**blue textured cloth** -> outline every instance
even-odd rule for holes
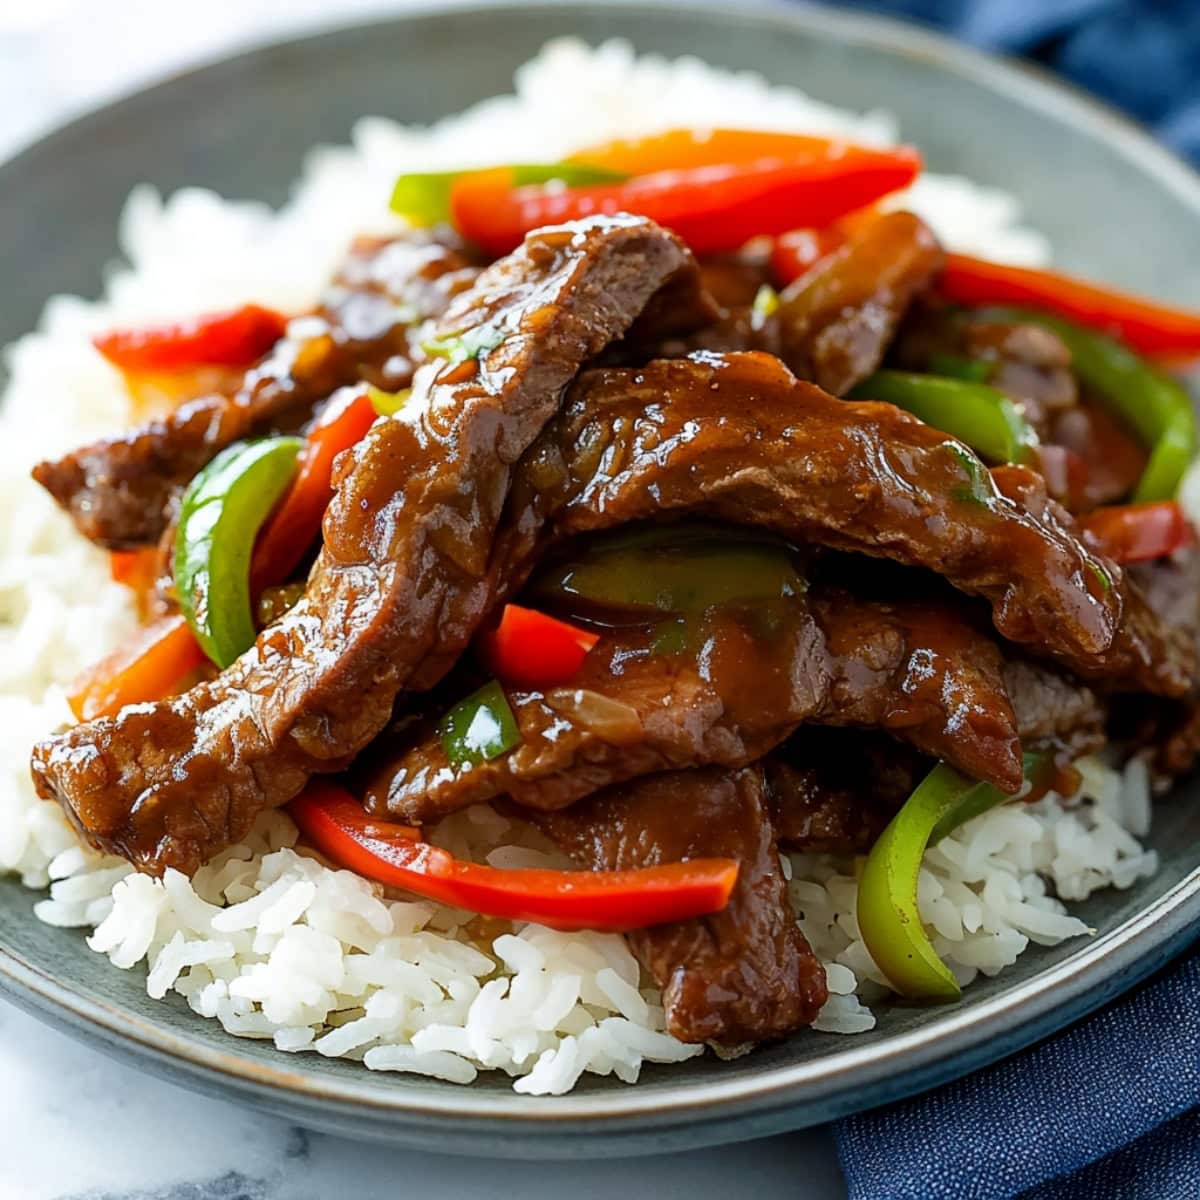
[[[1200,993],[1200,953],[1193,952],[1150,983],[1058,1035],[1018,1055],[921,1097],[840,1121],[834,1129],[851,1200],[1172,1200],[1198,1200],[1200,1191],[1200,1021],[1195,1006]]]
[[[927,1095],[839,1122],[834,1129],[851,1200],[1200,1200],[1200,953],[1194,952],[1150,983],[1067,1031],[1004,1062]],[[1031,57],[1138,118],[1181,153],[1200,164],[1200,0],[878,0],[854,4],[847,5],[931,23],[976,46]]]
[[[847,0],[845,6],[879,11],[936,26],[979,47],[1033,58],[1151,126],[1161,138],[1194,162],[1200,163],[1200,0],[857,0]]]

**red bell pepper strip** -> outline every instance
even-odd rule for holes
[[[307,841],[336,864],[382,884],[488,916],[517,921],[530,921],[561,930],[588,929],[617,932],[699,916],[724,909],[737,878],[739,865],[731,859],[699,859],[634,870],[603,872],[526,869],[503,870],[459,860],[444,850],[419,840],[416,829],[375,820],[349,793],[328,781],[314,781],[290,806],[290,813]]]
[[[1180,505],[1174,500],[1098,508],[1080,520],[1084,540],[1109,557],[1122,564],[1146,561],[1166,556],[1193,542],[1194,532]]]
[[[538,186],[517,187],[477,177],[454,184],[449,202],[455,227],[491,255],[510,252],[531,229],[594,215],[627,212],[645,215],[674,230],[699,254],[733,251],[755,236],[779,234],[800,224],[820,226],[910,184],[920,170],[920,158],[912,149],[872,150],[838,147],[821,156],[792,161],[779,158],[660,171],[616,183],[551,190]]]
[[[599,635],[534,610],[508,603],[496,628],[482,633],[476,646],[484,663],[501,681],[512,687],[535,689],[553,687],[566,682],[578,672],[587,654],[599,640]]]
[[[850,212],[828,225],[817,228],[794,229],[780,235],[773,243],[770,259],[772,273],[778,286],[782,289],[802,276],[815,264],[835,251],[850,238],[883,215],[877,205],[871,204]]]
[[[251,303],[230,311],[203,315],[173,323],[136,329],[119,329],[95,337],[92,342],[98,351],[114,365],[126,371],[173,371],[205,366],[245,367],[254,363],[283,336],[288,321],[282,314]]]
[[[84,721],[112,715],[124,706],[168,695],[207,659],[182,614],[173,614],[141,627],[130,641],[85,671],[70,688],[68,702],[77,719]]]
[[[301,560],[319,532],[323,515],[331,497],[333,462],[339,454],[361,440],[376,419],[377,413],[371,394],[369,390],[343,393],[332,399],[308,433],[297,474],[290,488],[265,525],[256,544],[251,571],[251,592],[257,594],[263,587],[285,580]]]
[[[298,476],[258,537],[251,568],[251,591],[286,578],[316,536],[331,490],[332,462],[339,452],[361,439],[377,416],[370,394],[362,391],[332,402],[309,433]],[[175,614],[142,627],[129,642],[84,672],[72,687],[68,702],[79,721],[113,714],[125,705],[158,699],[172,692],[178,683],[207,659],[183,615]],[[113,578],[138,590],[153,586],[157,557],[155,550],[113,554],[110,567]]]
[[[1200,354],[1200,313],[1162,305],[1052,271],[1003,265],[962,254],[950,253],[938,289],[949,299],[966,305],[1013,304],[1042,308],[1116,337],[1131,347],[1147,355],[1185,358]]]
[[[820,229],[802,229],[788,231],[776,239],[772,247],[770,261],[772,275],[779,287],[784,287],[807,273],[810,268],[834,251],[845,242],[845,235],[835,223]]]
[[[251,591],[255,593],[290,574],[316,536],[330,496],[333,458],[364,435],[377,416],[369,393],[348,393],[343,400],[331,402],[309,434],[298,476],[257,539],[251,569]],[[140,628],[131,640],[87,670],[73,685],[68,703],[79,720],[111,715],[125,705],[159,699],[169,693],[207,658],[182,615],[176,614]],[[114,579],[134,587],[141,585],[148,561],[157,559],[154,550],[113,554],[111,569]]]

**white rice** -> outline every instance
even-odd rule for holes
[[[561,1094],[588,1072],[635,1083],[644,1062],[676,1063],[704,1052],[664,1034],[662,1004],[620,937],[486,921],[434,904],[389,898],[354,874],[331,869],[295,846],[296,830],[284,812],[264,814],[252,836],[187,879],[174,871],[155,881],[81,847],[56,806],[36,800],[26,764],[32,742],[70,719],[62,687],[135,627],[130,595],[109,579],[106,556],[86,544],[28,476],[30,463],[118,428],[132,417],[121,377],[90,348],[89,335],[107,327],[257,301],[298,312],[311,305],[353,235],[395,226],[385,202],[396,173],[480,161],[546,160],[606,138],[700,123],[838,133],[883,145],[898,135],[888,114],[839,111],[754,76],[714,70],[695,60],[635,59],[628,45],[554,42],[517,74],[516,95],[494,99],[426,130],[373,117],[358,122],[352,147],[315,149],[289,203],[279,213],[191,188],[164,200],[148,186],[132,193],[119,229],[127,264],[113,270],[101,302],[58,296],[48,304],[39,329],[10,350],[11,380],[0,415],[0,868],[49,893],[34,909],[46,924],[94,929],[88,944],[123,970],[145,965],[147,991],[157,999],[174,993],[237,1036],[272,1039],[279,1050],[358,1059],[370,1070],[414,1073],[469,1084],[481,1069],[507,1072],[519,1093]],[[1080,901],[1099,887],[1127,887],[1157,866],[1138,840],[1149,828],[1149,788],[1139,764],[1120,773],[1090,759],[1080,796],[995,811],[969,824],[929,853],[920,880],[920,909],[938,947],[962,982],[1001,971],[1032,943],[1051,944],[1089,931],[1056,897]],[[827,966],[831,998],[816,1023],[819,1031],[853,1033],[874,1027],[870,1003],[886,985],[857,934],[854,865],[798,854],[784,862],[801,925]],[[928,176],[896,202],[919,210],[951,247],[1027,264],[1047,261],[1046,239],[1024,227],[1014,198],[960,179]],[[553,849],[533,833],[488,809],[471,809],[446,821],[436,836],[457,853],[504,866],[557,862]]]

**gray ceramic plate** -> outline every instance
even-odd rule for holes
[[[513,69],[550,37],[574,32],[594,42],[621,34],[647,52],[692,53],[728,67],[753,68],[848,108],[891,108],[936,169],[957,171],[1020,193],[1033,223],[1054,237],[1064,264],[1161,296],[1200,305],[1200,181],[1133,127],[1043,80],[891,23],[824,12],[571,4],[430,12],[263,49],[171,80],[76,122],[0,168],[7,267],[0,288],[0,345],[30,328],[44,299],[56,291],[94,294],[115,247],[115,224],[123,196],[141,179],[169,189],[188,184],[210,185],[230,196],[280,201],[310,144],[345,139],[356,116],[372,112],[425,122],[508,88]],[[873,1033],[851,1039],[808,1033],[726,1065],[708,1057],[680,1068],[650,1071],[635,1089],[590,1078],[570,1097],[533,1099],[515,1096],[503,1075],[465,1089],[414,1078],[372,1075],[349,1063],[278,1055],[268,1045],[232,1039],[179,1004],[150,1002],[137,975],[118,972],[85,948],[81,935],[36,923],[30,895],[11,881],[0,882],[0,983],[22,1004],[95,1044],[200,1089],[229,1096],[317,1128],[460,1153],[541,1157],[643,1152],[744,1138],[824,1120],[900,1097],[964,1073],[1071,1022],[1152,971],[1183,945],[1200,913],[1200,804],[1182,794],[1161,808],[1153,839],[1164,860],[1160,874],[1129,892],[1101,896],[1082,908],[1098,937],[1028,954],[1002,978],[975,986],[957,1008],[887,1010]]]

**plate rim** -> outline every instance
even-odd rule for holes
[[[294,1103],[372,1119],[391,1128],[400,1121],[415,1129],[452,1116],[459,1135],[470,1125],[506,1136],[518,1131],[593,1134],[628,1131],[631,1137],[654,1138],[665,1128],[774,1117],[776,1129],[824,1119],[855,1109],[854,1094],[869,1092],[871,1106],[915,1093],[1014,1052],[1126,991],[1200,933],[1200,864],[1151,904],[1012,991],[973,1003],[926,1027],[893,1035],[884,1042],[839,1049],[808,1062],[768,1068],[742,1077],[643,1091],[635,1088],[537,1098],[463,1088],[416,1092],[395,1080],[325,1078],[281,1065],[271,1067],[240,1056],[235,1038],[229,1050],[216,1050],[121,1007],[87,995],[0,943],[0,991],[79,1036],[99,1037],[105,1048],[209,1090],[271,1107],[281,1094]],[[982,53],[919,26],[873,14],[799,6],[695,2],[678,4],[619,0],[606,6],[612,11],[688,17],[728,16],[784,32],[794,30],[933,62],[968,81],[1113,145],[1120,154],[1200,215],[1200,174],[1126,116],[1038,68]],[[367,30],[448,16],[465,23],[477,14],[511,10],[528,14],[595,10],[589,0],[542,0],[538,3],[483,0],[467,5],[434,1],[355,23],[320,24],[300,34],[253,41],[234,54],[220,54],[138,85],[54,127],[0,163],[5,174],[120,113],[123,107],[152,101],[154,93],[220,68],[240,69],[262,56]],[[724,1140],[768,1130],[729,1131]]]

